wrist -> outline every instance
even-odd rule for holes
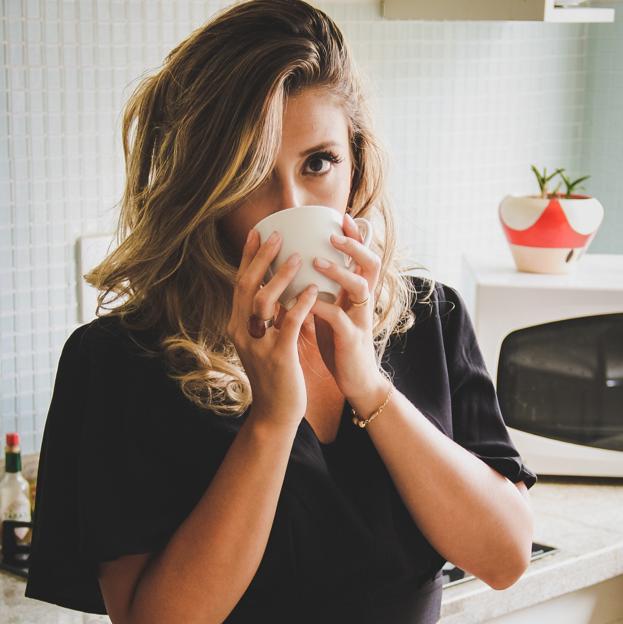
[[[357,418],[361,420],[367,419],[379,409],[384,403],[388,397],[390,391],[394,389],[392,383],[384,377],[380,376],[373,383],[364,385],[365,390],[362,394],[348,399],[349,403],[356,413]],[[386,404],[383,409],[386,409]]]
[[[273,440],[281,438],[290,438],[293,440],[296,435],[300,422],[293,419],[290,414],[283,414],[283,419],[279,418],[275,410],[271,412],[258,407],[256,408],[252,407],[247,417],[246,426],[254,431],[255,434],[268,440]]]

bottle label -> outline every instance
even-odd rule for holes
[[[24,497],[20,497],[20,498],[11,502],[4,511],[2,520],[8,520],[31,521],[31,514],[28,500]],[[30,527],[16,527],[14,530],[16,536],[22,541],[28,533]]]

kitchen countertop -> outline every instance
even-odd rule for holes
[[[535,514],[535,527],[534,542],[560,549],[533,561],[523,576],[512,586],[504,590],[494,590],[477,578],[444,588],[440,624],[474,624],[524,608],[623,574],[623,479],[552,477],[542,476],[529,492]],[[0,569],[0,610],[3,614],[2,624],[23,624],[30,621],[39,624],[88,624],[110,621],[108,617],[82,613],[24,597],[25,578]]]

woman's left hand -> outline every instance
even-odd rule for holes
[[[362,239],[355,221],[346,213],[343,220],[344,242],[339,242],[339,237],[331,236],[331,242],[336,249],[349,255],[356,266],[354,272],[331,261],[329,267],[321,268],[314,261],[314,269],[334,280],[342,286],[335,303],[330,303],[317,299],[310,311],[314,315],[316,338],[320,352],[326,367],[332,374],[342,394],[349,400],[360,395],[379,380],[380,373],[377,366],[373,340],[373,315],[375,307],[374,295],[381,268],[381,259],[370,249],[362,244]],[[350,303],[362,301],[368,298],[366,305],[356,307]]]

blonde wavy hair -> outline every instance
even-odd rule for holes
[[[373,222],[375,234],[370,246],[383,260],[376,292],[373,332],[379,370],[385,375],[380,363],[390,336],[407,331],[414,323],[413,296],[420,293],[405,271],[422,265],[403,266],[399,260],[394,224],[385,187],[386,153],[374,133],[361,77],[339,27],[324,12],[301,0],[250,0],[224,8],[170,51],[158,72],[141,79],[124,108],[122,132],[126,177],[116,234],[117,246],[101,263],[82,277],[98,290],[96,316],[119,316],[122,326],[130,330],[157,330],[157,350],[143,349],[148,356],[165,357],[169,376],[178,382],[184,395],[198,406],[220,415],[238,416],[252,403],[251,387],[234,345],[226,335],[238,267],[220,227],[220,220],[270,175],[280,147],[284,107],[288,97],[306,88],[321,88],[338,97],[347,118],[354,170],[347,211],[354,217],[364,216]],[[429,283],[424,302],[435,288],[433,278],[424,278]],[[105,305],[122,301],[111,309]]]

